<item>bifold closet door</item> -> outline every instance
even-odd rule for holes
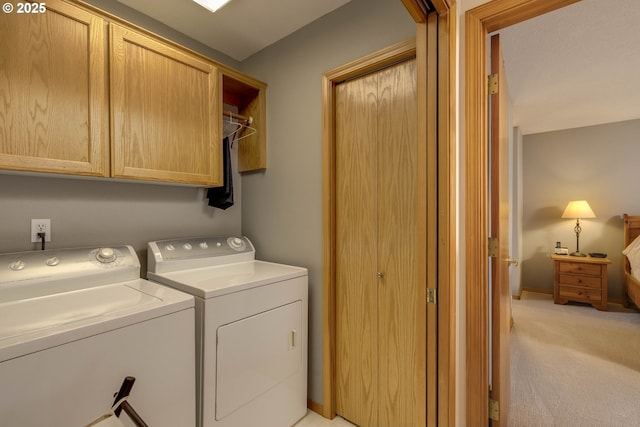
[[[417,300],[418,291],[416,250],[417,242],[417,101],[415,60],[410,60],[337,85],[336,91],[336,405],[338,414],[363,427],[416,426],[416,405],[426,405],[418,396],[426,396],[426,361],[416,357],[417,349],[427,339],[419,334],[418,322],[426,322],[426,303]]]

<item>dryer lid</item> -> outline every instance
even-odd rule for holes
[[[294,278],[309,275],[306,268],[256,260],[215,266],[162,273],[148,273],[148,279],[166,284],[204,299],[216,297],[223,295]]]

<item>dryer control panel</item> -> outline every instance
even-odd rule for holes
[[[199,237],[148,242],[148,271],[153,272],[165,272],[188,268],[196,268],[251,260],[255,259],[255,250],[253,245],[247,237],[241,236],[226,236],[222,237]]]

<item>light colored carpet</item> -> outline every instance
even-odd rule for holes
[[[609,304],[609,312],[602,312],[583,304],[554,305],[552,296],[531,292],[524,292],[521,300],[513,300],[513,312],[514,324],[511,335],[511,405],[509,425],[513,427],[559,426],[604,427],[640,426],[640,313],[626,309],[616,304]]]

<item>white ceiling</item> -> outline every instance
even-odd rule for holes
[[[120,2],[238,61],[242,60],[350,1],[351,0],[233,0],[213,14],[206,9],[190,0],[173,0],[169,1],[147,0],[117,0]]]
[[[583,0],[565,8],[519,24],[500,31],[510,96],[513,106],[514,125],[519,126],[524,134],[586,126],[640,118],[640,0]]]
[[[583,0],[578,3],[500,31],[513,110],[514,123],[526,134],[606,123],[640,118],[640,0]],[[240,61],[348,2],[349,0],[233,0],[214,14],[189,0],[117,0],[208,46]],[[468,0],[469,3],[481,3],[486,0]]]

